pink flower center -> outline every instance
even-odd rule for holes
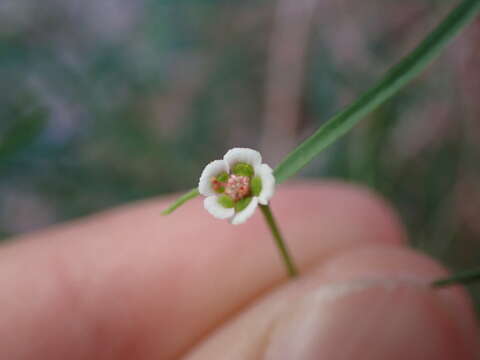
[[[246,176],[231,174],[226,182],[219,181],[217,178],[212,178],[211,183],[214,190],[218,192],[222,192],[233,200],[236,201],[240,200],[250,195],[251,191],[250,184],[250,177]]]
[[[244,198],[250,194],[250,178],[247,176],[241,176],[233,174],[229,176],[227,183],[221,183],[225,190],[224,193],[228,196],[233,200],[236,201],[240,200]],[[216,179],[213,183],[214,188],[220,186],[220,185]]]

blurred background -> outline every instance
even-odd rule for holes
[[[453,6],[450,0],[363,1],[347,0],[280,0],[276,1],[188,0],[0,0],[0,239],[135,200],[193,187],[204,165],[235,145],[259,148],[272,166],[336,112],[369,87],[392,65],[416,45]],[[303,176],[341,179],[370,186],[391,201],[398,210],[410,232],[412,245],[438,258],[455,271],[480,264],[480,25],[479,19],[458,37],[428,71],[320,156],[303,171]]]

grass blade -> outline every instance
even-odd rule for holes
[[[468,284],[480,281],[480,268],[475,269],[456,274],[455,274],[450,277],[436,280],[430,284],[434,287],[442,287],[452,285],[464,284]]]
[[[179,198],[166,209],[162,212],[162,215],[169,215],[179,207],[188,201],[198,196],[199,194],[198,189],[196,188],[190,191]]]
[[[422,72],[431,61],[438,56],[441,51],[447,44],[476,14],[480,9],[480,0],[464,0],[421,42],[419,46],[388,71],[380,81],[351,104],[328,121],[309,138],[286,157],[275,170],[276,183],[281,183],[299,171],[324,149],[350,130],[358,121],[391,97],[421,72]]]

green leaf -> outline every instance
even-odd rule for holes
[[[464,0],[422,41],[418,47],[400,61],[396,66],[392,67],[378,83],[367,91],[354,102],[328,121],[308,139],[301,144],[285,158],[275,170],[276,183],[281,183],[298,172],[323,150],[351,129],[357,122],[391,97],[420,73],[421,73],[432,60],[437,57],[450,40],[466,25],[470,22],[480,9],[480,0]]]
[[[46,118],[46,113],[40,109],[34,109],[34,110],[25,114],[23,113],[14,114],[17,118],[13,125],[6,130],[2,135],[0,132],[0,161],[11,156],[32,144],[38,137],[44,129],[47,123]]]
[[[431,285],[433,287],[443,287],[453,285],[464,284],[468,284],[476,282],[480,282],[480,268],[475,269],[455,274],[449,277],[438,279],[432,282]]]
[[[198,189],[196,188],[190,191],[179,198],[166,209],[162,212],[162,215],[166,215],[170,214],[174,211],[179,207],[188,201],[198,196],[199,194]]]

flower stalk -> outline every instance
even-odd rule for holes
[[[296,266],[292,258],[289,253],[288,249],[275,220],[271,211],[269,205],[259,205],[260,208],[268,226],[271,231],[283,261],[286,267],[288,275],[292,278],[298,276],[298,271]]]
[[[197,188],[195,188],[181,196],[166,209],[162,211],[162,215],[168,215],[172,213],[178,208],[190,200],[200,195],[200,194]]]

